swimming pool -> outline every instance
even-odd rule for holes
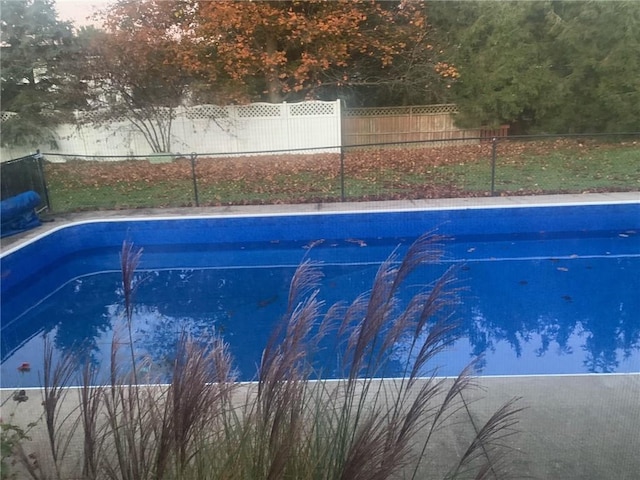
[[[43,332],[49,333],[59,351],[84,345],[99,363],[111,340],[113,322],[121,315],[119,252],[125,238],[144,250],[139,270],[144,279],[136,294],[136,332],[138,345],[155,360],[164,358],[180,327],[197,333],[214,326],[230,344],[243,379],[251,379],[273,324],[284,314],[288,285],[294,269],[305,256],[323,263],[324,283],[320,293],[328,305],[338,300],[351,300],[368,288],[379,264],[397,247],[406,248],[418,235],[431,230],[448,237],[444,262],[421,273],[416,282],[430,282],[452,264],[458,264],[459,284],[465,287],[458,310],[463,336],[440,358],[443,376],[456,374],[474,355],[483,354],[481,375],[623,373],[640,371],[640,275],[640,203],[620,203],[489,207],[243,216],[136,219],[82,222],[54,230],[2,255],[2,387],[38,385],[38,371],[18,372],[20,364],[41,365]],[[407,351],[401,343],[394,350],[400,362]],[[334,362],[329,353],[324,362]]]

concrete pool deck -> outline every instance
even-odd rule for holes
[[[640,470],[640,364],[636,374],[623,374],[544,376],[484,377],[477,380],[484,390],[465,397],[473,423],[464,420],[446,432],[437,445],[434,458],[460,454],[461,439],[469,435],[468,429],[485,422],[498,407],[513,397],[521,397],[520,405],[526,409],[519,414],[519,435],[506,440],[513,450],[507,458],[512,474],[508,478],[564,480],[638,479]],[[65,224],[102,218],[113,218],[264,214],[271,213],[329,212],[334,211],[477,207],[482,206],[514,206],[586,203],[640,202],[640,192],[481,198],[325,204],[249,206],[154,209],[47,215],[54,220],[28,232],[2,239],[2,250],[12,248]],[[16,422],[25,424],[37,418],[41,409],[41,397],[37,391],[28,391],[29,401],[18,404],[11,399],[14,390],[2,390],[0,394],[2,398],[2,416],[5,421],[14,410]]]
[[[463,393],[469,411],[460,410],[431,442],[427,460],[428,472],[442,474],[427,478],[442,478],[454,459],[462,455],[474,433],[500,406],[513,397],[521,397],[518,406],[525,409],[518,414],[517,434],[506,439],[507,450],[505,461],[510,473],[506,478],[552,480],[637,480],[640,470],[640,374],[559,376],[484,377],[478,379],[480,389]],[[13,390],[0,390],[3,420],[23,426],[38,419],[42,413],[42,397],[39,390],[26,390],[28,400],[21,403],[12,400]],[[41,419],[37,428],[28,433],[37,444],[36,451],[46,451],[46,434]],[[78,397],[72,392],[66,401],[75,405]],[[489,478],[505,478],[491,475]]]

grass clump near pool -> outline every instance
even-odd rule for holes
[[[344,198],[349,201],[487,196],[491,194],[492,174],[492,147],[489,143],[436,147],[346,148],[343,159],[344,183],[341,178],[341,159],[338,153],[305,155],[295,154],[224,158],[198,157],[195,170],[200,205],[228,205],[325,202],[340,201],[344,184]],[[518,142],[504,140],[497,145],[494,195],[509,195],[598,192],[605,191],[633,191],[640,188],[640,146],[632,142],[610,143],[592,141],[581,143],[571,140]],[[89,210],[194,206],[195,198],[190,159],[183,158],[168,164],[151,164],[145,160],[102,161],[72,160],[66,163],[47,163],[45,171],[53,212]]]
[[[140,251],[125,242],[121,253],[124,320],[119,335],[114,335],[111,351],[109,378],[101,384],[96,377],[97,366],[69,354],[56,364],[50,342],[45,345],[42,429],[46,431],[46,448],[35,449],[26,439],[12,447],[11,456],[21,461],[15,468],[26,469],[33,478],[138,479],[286,479],[493,478],[506,466],[504,443],[515,431],[519,409],[515,400],[510,400],[467,438],[465,449],[449,449],[450,456],[433,455],[440,433],[454,421],[471,422],[465,415],[464,393],[473,387],[473,363],[454,378],[438,378],[434,358],[457,338],[452,312],[457,300],[453,269],[413,295],[408,302],[400,302],[398,295],[414,272],[440,260],[443,250],[434,236],[424,234],[409,249],[403,259],[393,255],[380,266],[371,289],[350,304],[325,306],[318,298],[318,285],[322,274],[317,263],[303,261],[292,278],[286,315],[264,350],[255,383],[241,383],[234,379],[233,361],[223,340],[215,335],[204,340],[179,333],[175,353],[168,363],[171,377],[167,384],[151,384],[153,368],[136,354],[131,330]],[[345,377],[339,380],[325,380],[313,367],[313,355],[327,337],[337,338],[342,348],[339,360]],[[403,377],[381,381],[393,344],[409,337],[410,348]],[[80,376],[76,407],[67,411],[73,400],[69,390],[62,387]],[[67,446],[77,445],[75,457]]]

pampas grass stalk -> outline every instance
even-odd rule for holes
[[[48,336],[45,334],[44,341],[43,391],[43,409],[52,462],[55,472],[55,479],[61,479],[61,464],[66,455],[69,444],[78,424],[78,419],[71,414],[65,415],[61,413],[61,404],[65,401],[68,391],[67,387],[75,369],[75,358],[71,355],[64,355],[59,363],[54,361],[54,349]]]
[[[94,363],[87,359],[82,367],[80,387],[78,392],[79,396],[79,406],[83,431],[83,456],[82,475],[84,479],[90,480],[98,478],[102,448],[104,437],[101,433],[99,422],[99,418],[102,405],[102,398],[105,393],[104,388],[98,384],[98,368]]]
[[[84,434],[83,478],[124,480],[167,479],[307,479],[384,480],[397,477],[422,478],[430,473],[426,464],[434,437],[448,423],[469,410],[462,394],[473,385],[473,362],[454,379],[438,378],[437,356],[458,338],[452,311],[458,301],[454,268],[414,293],[407,302],[400,298],[414,272],[438,262],[443,255],[442,240],[427,233],[411,245],[402,259],[396,251],[378,268],[371,290],[357,297],[352,303],[326,306],[319,296],[322,274],[319,266],[306,258],[292,277],[286,312],[263,352],[255,383],[237,383],[228,346],[216,335],[203,340],[180,332],[169,385],[141,385],[133,335],[135,272],[142,254],[126,241],[121,254],[126,342],[116,328],[112,342],[108,384],[94,388],[95,372],[87,363],[83,371],[79,413]],[[505,442],[514,434],[519,407],[514,399],[499,409],[477,432],[468,447],[443,478],[453,478],[473,472],[476,478],[487,478],[508,465]],[[63,361],[58,372],[45,378],[45,413],[51,456],[58,462],[64,449],[56,435],[58,404],[63,395],[68,368]],[[313,359],[323,340],[336,337],[344,378],[327,380],[314,368]],[[401,378],[384,379],[395,346],[402,341],[410,346]],[[122,362],[119,352],[122,343],[129,343],[128,362]]]

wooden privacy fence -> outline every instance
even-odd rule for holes
[[[342,137],[342,146],[350,146],[383,143],[469,139],[469,142],[479,142],[481,138],[489,140],[495,136],[507,136],[508,126],[503,126],[498,129],[460,129],[455,126],[454,119],[457,109],[456,105],[450,104],[440,104],[436,105],[393,107],[383,107],[343,109],[342,126],[343,130]]]

